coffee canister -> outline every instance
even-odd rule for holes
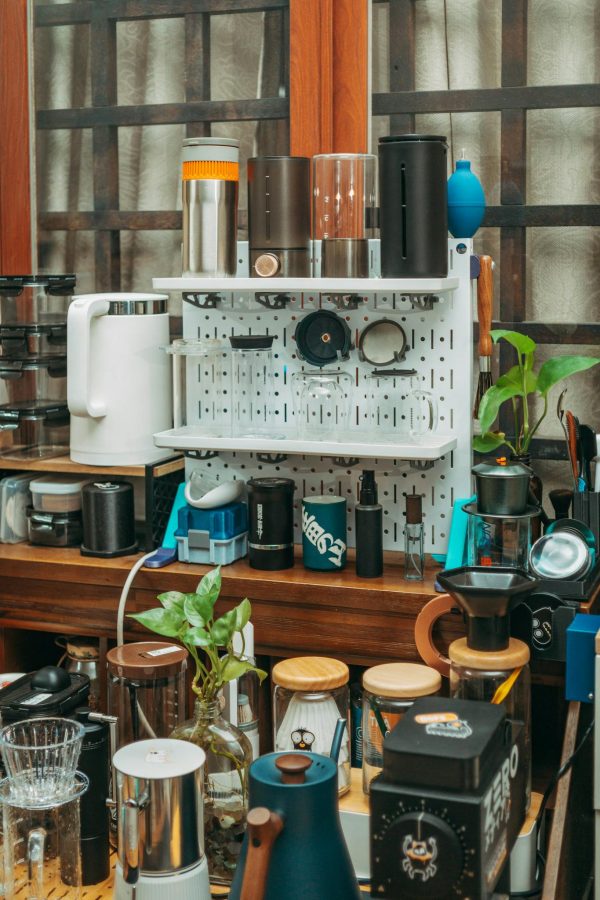
[[[235,276],[237,269],[237,212],[239,177],[239,141],[234,139],[208,137],[184,139],[182,154],[182,185],[183,239],[182,260],[183,276]]]
[[[135,534],[134,499],[133,487],[131,483],[95,482],[84,485],[82,493],[83,539],[81,550],[82,555],[107,558],[131,554],[138,550]]]
[[[273,477],[251,478],[247,483],[249,514],[249,563],[252,568],[267,570],[279,570],[294,566],[293,527],[293,496],[296,483],[291,479]]]
[[[386,278],[429,277],[446,277],[448,272],[447,171],[447,146],[445,137],[432,135],[408,134],[379,138],[380,235],[381,241],[381,274]]]
[[[332,495],[323,495],[302,498],[302,533],[303,563],[306,568],[327,571],[338,571],[345,567],[347,546],[346,521],[346,501],[344,497]]]

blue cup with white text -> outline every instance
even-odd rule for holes
[[[302,531],[303,563],[306,568],[325,571],[338,571],[344,568],[346,564],[347,546],[346,499],[336,495],[322,495],[302,498]]]

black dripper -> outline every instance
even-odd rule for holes
[[[467,623],[467,645],[472,649],[480,651],[494,651],[503,650],[508,647],[510,635],[510,612],[526,598],[538,585],[538,581],[523,570],[505,567],[475,567],[467,566],[444,571],[438,575],[437,580],[443,589],[455,599],[464,611]]]

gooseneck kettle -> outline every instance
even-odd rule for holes
[[[334,737],[329,757],[309,752],[271,753],[257,759],[250,767],[248,827],[229,897],[234,900],[359,900],[361,895],[341,827],[338,810],[337,761],[346,720],[340,719]]]

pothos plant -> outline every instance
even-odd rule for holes
[[[529,337],[519,332],[498,329],[490,332],[493,341],[505,340],[515,348],[517,355],[517,364],[500,376],[495,384],[486,391],[481,400],[478,413],[481,434],[473,438],[473,448],[480,452],[491,452],[503,445],[507,446],[516,457],[529,453],[531,442],[548,412],[548,395],[551,388],[565,378],[599,364],[600,359],[595,357],[563,355],[550,358],[541,365],[538,371],[534,371],[536,343]],[[506,402],[511,402],[514,426],[514,436],[511,441],[504,432],[491,430],[501,407]],[[543,404],[541,412],[536,419],[529,404],[534,397],[540,398]]]
[[[157,595],[161,606],[129,616],[157,634],[178,640],[187,648],[195,662],[196,670],[192,683],[192,689],[201,702],[208,704],[216,700],[224,685],[252,670],[262,682],[268,674],[244,658],[244,639],[243,630],[251,617],[251,603],[246,597],[235,607],[215,619],[215,606],[221,590],[220,566],[206,573],[199,583],[194,594],[171,591]],[[233,640],[236,633],[241,634],[242,648],[239,654],[234,651]]]

